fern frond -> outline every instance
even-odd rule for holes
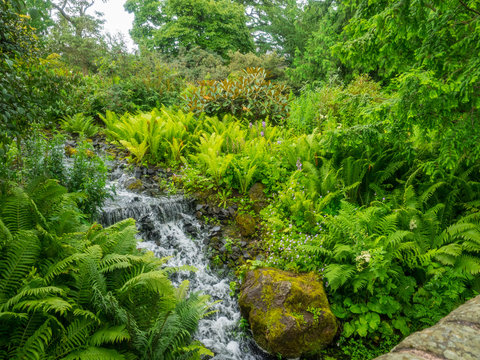
[[[69,256],[60,261],[56,262],[47,269],[46,273],[44,278],[47,283],[60,274],[67,273],[70,268],[75,264],[87,258],[88,254],[76,253]]]
[[[72,308],[71,304],[61,298],[57,297],[48,297],[43,299],[34,299],[22,301],[18,302],[14,307],[13,305],[13,310],[17,310],[31,312],[40,311],[56,313],[60,315],[64,315]]]
[[[460,270],[465,273],[473,275],[478,275],[480,272],[480,259],[477,257],[469,255],[462,255],[458,257],[457,258],[454,267]]]
[[[12,297],[2,304],[0,304],[0,311],[4,311],[11,308],[19,303],[29,297],[33,297],[37,298],[39,297],[44,298],[50,295],[62,295],[66,292],[61,288],[53,286],[45,286],[43,287],[36,287],[32,288],[28,287],[22,289],[19,293]]]
[[[76,317],[83,317],[87,319],[91,320],[97,323],[97,324],[101,324],[101,320],[97,317],[97,315],[88,310],[87,310],[80,308],[75,308],[73,311],[73,315]]]
[[[6,227],[1,218],[0,219],[0,249],[4,246],[9,242],[11,241],[12,237],[12,235],[9,229]]]
[[[123,293],[131,291],[138,286],[144,286],[150,290],[158,294],[165,296],[173,297],[174,295],[173,287],[170,281],[163,271],[157,270],[139,274],[127,280],[123,285],[118,291],[119,293]]]
[[[103,327],[92,334],[89,340],[89,344],[95,346],[103,345],[104,344],[109,343],[113,344],[122,342],[130,340],[130,336],[129,333],[124,325],[120,325],[116,326],[107,326]]]
[[[0,261],[0,277],[2,280],[0,283],[0,302],[2,298],[10,298],[22,284],[23,278],[27,275],[38,260],[40,249],[40,244],[38,238],[33,231],[21,231],[17,232],[12,241],[8,245],[5,258]]]
[[[419,200],[421,204],[425,205],[428,201],[434,194],[438,189],[445,185],[445,182],[437,182],[430,186],[427,190],[423,192],[421,196],[419,196]]]
[[[400,230],[398,230],[389,235],[387,239],[387,243],[391,248],[392,249],[398,249],[399,244],[405,240],[403,239],[407,239],[409,238],[414,234],[410,231]]]
[[[21,230],[30,230],[34,228],[35,224],[35,214],[32,210],[32,201],[26,192],[21,188],[17,187],[12,189],[10,195],[1,206],[1,217],[5,226],[9,229],[12,234],[14,234]]]
[[[82,318],[76,318],[67,326],[66,330],[63,334],[62,338],[57,343],[54,353],[58,359],[62,359],[73,351],[80,349],[86,345],[90,334],[92,330],[96,327],[96,323],[88,319]]]
[[[126,360],[125,356],[117,351],[113,349],[102,348],[98,347],[90,346],[84,349],[75,351],[71,353],[67,356],[60,360],[101,360]]]
[[[330,264],[326,266],[324,274],[329,283],[329,285],[333,290],[337,289],[351,279],[351,278],[355,273],[357,271],[355,265],[345,264]]]
[[[52,329],[50,326],[50,319],[47,319],[42,325],[38,327],[36,331],[28,338],[22,346],[17,348],[17,352],[15,354],[15,358],[20,359],[38,359],[42,358],[46,355],[45,350],[52,338]]]

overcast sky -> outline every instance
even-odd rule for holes
[[[133,19],[133,15],[126,12],[123,7],[126,0],[109,0],[105,3],[99,0],[97,0],[93,6],[89,10],[92,14],[95,10],[104,13],[105,22],[104,27],[105,31],[112,34],[121,33],[124,37],[127,45],[130,50],[133,50],[134,44],[129,34],[129,31],[132,27]]]

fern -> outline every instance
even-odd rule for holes
[[[40,242],[34,232],[30,231],[18,231],[15,237],[8,245],[5,258],[0,261],[0,277],[2,280],[0,283],[0,303],[15,294],[15,293],[22,283],[23,278],[30,273],[32,267],[37,263],[40,252]]]
[[[126,359],[125,355],[120,353],[116,350],[112,349],[102,348],[91,346],[84,349],[71,352],[68,356],[66,356],[61,360],[96,360],[100,359],[105,360],[124,360]]]
[[[18,351],[15,353],[14,358],[21,359],[38,359],[44,357],[46,354],[46,349],[48,345],[52,338],[52,329],[50,323],[50,319],[47,319],[42,325],[38,327],[36,331],[29,337],[21,347],[18,347]]]
[[[125,326],[126,325],[119,325],[117,326],[109,326],[103,327],[99,329],[90,337],[89,342],[91,345],[96,346],[102,345],[108,343],[114,344],[130,340],[130,336]]]
[[[324,276],[328,279],[329,285],[333,290],[337,290],[339,288],[351,279],[356,271],[355,265],[343,264],[329,264],[325,269]]]

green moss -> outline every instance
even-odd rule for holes
[[[131,190],[135,190],[140,189],[143,185],[142,181],[139,179],[137,179],[126,187],[128,188],[126,189]]]
[[[283,356],[296,357],[301,354],[310,355],[317,353],[331,341],[337,330],[336,319],[330,310],[326,295],[321,284],[315,274],[306,274],[298,275],[271,268],[264,268],[253,272],[254,284],[261,284],[261,293],[259,301],[255,301],[255,310],[250,312],[249,320],[254,334],[256,340],[260,346],[273,353],[279,353]],[[315,314],[306,310],[315,308]]]

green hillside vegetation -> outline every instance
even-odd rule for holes
[[[480,291],[480,7],[478,0],[418,1],[368,0],[333,1],[253,0],[224,1],[128,0],[125,7],[135,18],[131,35],[140,49],[129,53],[121,40],[101,35],[102,15],[88,15],[89,1],[0,0],[0,277],[0,359],[207,359],[210,352],[191,339],[199,319],[208,314],[209,299],[205,294],[189,294],[187,282],[175,289],[168,277],[172,272],[194,270],[167,268],[164,260],[136,249],[135,224],[129,219],[105,229],[93,221],[109,193],[105,188],[107,168],[86,139],[98,136],[110,143],[135,167],[162,166],[176,173],[171,183],[191,194],[203,193],[220,206],[238,205],[238,212],[254,216],[263,259],[236,265],[239,276],[248,267],[268,266],[300,272],[313,271],[322,275],[332,309],[342,325],[337,347],[325,350],[327,355],[351,359],[370,359],[388,350],[409,333],[431,325]],[[259,211],[247,193],[256,182],[264,185],[267,204]],[[67,169],[62,163],[65,137],[73,137],[82,145],[71,154],[73,166]]]

